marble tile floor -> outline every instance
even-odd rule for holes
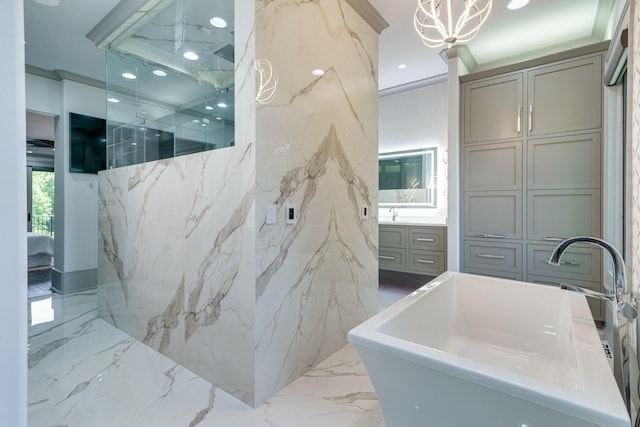
[[[197,427],[237,426],[242,427],[326,427],[376,427],[384,424],[372,385],[353,345],[346,346],[257,408],[252,408],[107,323],[96,317],[96,291],[62,296],[55,294],[29,298],[28,427],[148,426]],[[410,292],[416,287],[388,286],[383,284],[380,289],[380,304],[383,309]]]

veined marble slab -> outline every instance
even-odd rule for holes
[[[256,245],[257,268],[256,295],[256,401],[263,401],[344,345],[347,331],[377,311],[377,221],[360,217],[362,206],[377,206],[378,181],[377,172],[377,33],[343,0],[301,3],[294,0],[256,2],[256,57],[268,59],[279,76],[278,88],[272,103],[257,108],[257,182],[256,207],[258,227]],[[276,204],[279,220],[277,225],[264,224],[266,204]],[[295,205],[299,213],[296,224],[283,224],[286,205]],[[320,68],[326,72],[321,76],[312,75],[311,70]],[[300,23],[304,23],[305,31],[300,31]]]

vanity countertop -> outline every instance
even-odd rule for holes
[[[379,225],[387,225],[410,226],[414,226],[437,227],[443,227],[447,225],[445,221],[433,221],[435,220],[425,221],[424,219],[408,220],[407,219],[403,220],[399,220],[393,221],[389,219],[379,219]]]

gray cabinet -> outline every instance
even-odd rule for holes
[[[435,226],[405,225],[391,225],[385,224],[379,226],[379,269],[397,271],[436,276],[447,270],[446,251],[446,227]]]
[[[591,247],[573,247],[564,256],[560,267],[551,266],[546,261],[556,245],[565,238],[580,235],[601,236],[602,112],[602,53],[596,53],[576,58],[525,68],[516,72],[512,69],[506,74],[462,83],[461,161],[462,167],[461,234],[462,268],[465,272],[553,285],[566,283],[602,291],[602,257],[599,250]],[[589,301],[595,319],[603,320],[603,305],[597,301]]]
[[[502,139],[517,138],[522,135],[523,73],[512,74],[470,83],[463,87],[463,104],[465,108],[463,114],[463,130],[466,142],[494,141]]]
[[[533,136],[553,133],[581,131],[587,129],[597,129],[601,127],[602,119],[602,60],[600,54],[576,60],[572,60],[531,70],[527,74],[527,128],[529,136]]]
[[[601,178],[602,149],[600,133],[591,133],[568,136],[546,138],[542,139],[528,139],[527,144],[527,188],[533,190],[558,189],[600,188]]]
[[[579,189],[573,190],[566,189],[562,190],[534,190],[528,192],[528,206],[527,239],[556,242],[574,236],[590,236],[599,237],[601,233],[601,199],[599,190],[585,189]]]
[[[522,209],[521,192],[517,191],[508,192],[496,191],[494,192],[466,192],[464,202],[464,236],[469,237],[476,237],[498,239],[522,239]]]
[[[522,171],[523,165],[522,144],[521,140],[494,144],[470,145],[464,147],[465,190],[470,192],[475,191],[489,191],[522,190]]]

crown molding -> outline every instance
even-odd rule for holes
[[[105,82],[100,80],[95,79],[68,71],[57,69],[52,71],[31,65],[25,64],[25,73],[57,81],[67,80],[72,81],[89,86],[92,86],[101,89],[105,89],[106,87]]]
[[[383,89],[379,91],[379,97],[387,96],[416,89],[423,87],[442,83],[448,81],[448,76],[446,73],[427,78],[396,86],[391,87]]]
[[[368,0],[346,0],[346,2],[379,34],[385,29],[389,26],[388,22],[384,19],[376,9],[372,6]]]

